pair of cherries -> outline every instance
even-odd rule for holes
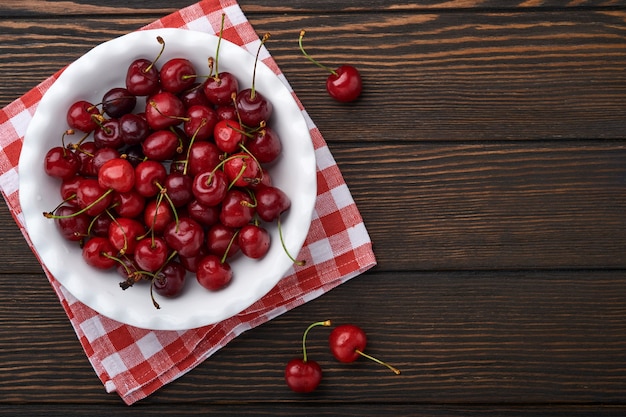
[[[355,361],[360,357],[364,357],[387,367],[397,375],[401,373],[398,369],[364,352],[367,342],[367,337],[364,331],[359,327],[353,324],[344,324],[334,328],[329,335],[329,345],[331,353],[339,362],[346,363],[350,363]],[[325,321],[315,322],[308,326],[303,335],[302,343],[303,355],[301,358],[294,358],[287,363],[284,374],[286,383],[291,390],[298,393],[308,393],[314,391],[320,383],[322,378],[322,371],[318,362],[308,359],[306,351],[306,338],[309,331],[313,328],[319,326],[329,327],[333,323],[329,320]]]

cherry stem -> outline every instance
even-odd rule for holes
[[[364,357],[382,365],[385,366],[395,373],[396,375],[400,375],[401,371],[398,369],[376,358],[361,351],[357,349],[356,348],[355,352]]]
[[[315,322],[308,326],[303,335],[302,341],[303,357],[303,362],[307,362],[306,342],[306,338],[308,334],[309,331],[314,327],[319,326],[323,326],[328,327],[332,325],[331,320],[327,320],[325,321]]]
[[[332,69],[318,62],[311,57],[305,50],[302,44],[302,41],[305,34],[305,30],[301,30],[299,38],[299,46],[301,51],[306,58],[313,63],[319,67],[328,71],[332,74],[336,76],[338,75],[335,70]]]
[[[296,259],[291,255],[286,247],[284,240],[281,225],[280,215],[277,220],[277,225],[281,244],[285,252],[292,262],[299,266],[304,266],[306,262],[305,260],[298,260]]]
[[[265,33],[257,50],[256,56],[254,64],[252,81],[250,99],[254,99],[256,94],[255,91],[255,79],[257,64],[258,62],[261,49],[266,41],[271,37],[270,33]]]
[[[84,213],[106,198],[107,196],[113,192],[113,189],[108,189],[97,199],[92,203],[85,207],[80,210],[68,215],[59,216],[49,212],[43,212],[44,217],[51,219],[65,219],[74,217]]]
[[[163,38],[161,36],[157,36],[156,38],[158,43],[161,44],[161,49],[159,53],[155,59],[153,60],[149,66],[145,68],[143,72],[146,73],[150,71],[151,69],[156,63],[161,56],[164,51],[165,46],[165,42]]]
[[[219,73],[218,69],[219,57],[219,53],[221,42],[223,35],[224,26],[225,18],[225,13],[222,13],[221,20],[221,25],[216,50],[216,54],[214,62],[215,62],[215,80],[219,82]]]

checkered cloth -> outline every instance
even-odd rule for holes
[[[244,311],[215,325],[183,331],[154,331],[132,327],[104,317],[78,301],[43,267],[67,314],[90,362],[108,392],[117,392],[126,404],[131,404],[149,395],[164,385],[191,370],[240,334],[317,297],[374,266],[376,262],[366,228],[337,165],[319,131],[298,101],[310,129],[317,160],[318,195],[310,231],[298,259],[306,259],[306,266],[291,269],[270,293]],[[0,188],[13,216],[29,244],[30,240],[25,228],[18,197],[18,162],[24,135],[41,97],[57,78],[58,72],[0,111]],[[150,30],[165,27],[185,28],[214,34],[219,33],[222,13],[226,16],[223,37],[255,53],[259,43],[259,38],[235,0],[206,0],[182,9],[145,27]],[[266,52],[264,62],[280,76],[287,86],[292,91],[272,57]]]

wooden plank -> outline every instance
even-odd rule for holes
[[[372,271],[279,318],[241,335],[213,357],[141,404],[258,404],[306,402],[312,404],[468,404],[535,405],[551,403],[577,405],[623,405],[626,358],[625,314],[626,294],[623,271],[448,272],[442,273]],[[7,331],[0,333],[0,395],[3,404],[42,403],[119,403],[117,396],[106,394],[88,362],[49,286],[40,276],[2,274],[0,284],[13,299],[0,304],[0,322]],[[308,322],[333,319],[336,324],[352,322],[361,326],[369,334],[368,352],[399,367],[404,374],[396,376],[383,367],[363,359],[353,364],[338,364],[326,349],[327,328],[309,333],[308,354],[325,369],[322,384],[312,396],[303,397],[291,393],[284,383],[282,369],[288,360],[300,354],[300,338]]]
[[[269,48],[312,117],[330,141],[364,142],[456,140],[623,139],[626,121],[626,12],[556,12],[547,14],[531,13],[409,13],[330,15],[257,15],[251,20],[259,34],[268,31],[273,33]],[[113,25],[107,17],[77,19],[15,21],[0,19],[0,78],[15,80],[0,87],[0,105],[6,105],[54,72],[101,42],[139,28],[154,18],[141,15]],[[365,86],[362,100],[352,106],[340,105],[329,98],[324,90],[325,74],[302,57],[297,46],[297,36],[302,27],[308,30],[306,45],[312,55],[327,64],[352,63],[362,70]]]
[[[496,0],[455,0],[447,1],[437,0],[419,3],[403,0],[396,0],[392,2],[381,0],[361,0],[342,3],[330,0],[319,0],[315,2],[296,0],[286,3],[281,0],[244,0],[239,2],[242,9],[248,13],[314,13],[371,11],[382,12],[410,11],[457,10],[476,9],[480,10],[555,9],[613,9],[620,8],[621,2],[614,0],[581,0],[576,2],[557,0],[544,0],[509,2],[505,4]],[[4,0],[0,7],[0,16],[16,17],[49,15],[54,16],[103,14],[114,15],[124,15],[142,13],[169,13],[193,3],[186,0],[155,0],[141,6],[135,6],[124,0],[90,1],[60,1],[52,2],[40,0]]]

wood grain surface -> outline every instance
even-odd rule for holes
[[[94,416],[117,415],[163,415],[474,416],[617,416],[626,415],[626,5],[619,1],[529,1],[508,2],[459,0],[413,2],[240,0],[240,5],[258,33],[272,32],[268,48],[325,137],[359,206],[374,245],[378,266],[320,298],[244,334],[194,370],[129,409],[113,394],[106,394],[89,363],[60,304],[4,204],[0,208],[0,415]],[[177,0],[4,1],[0,5],[0,106],[4,106],[99,43],[138,28],[192,2]],[[399,377],[365,360],[346,367],[334,362],[325,348],[325,332],[311,332],[310,354],[325,368],[324,382],[313,396],[294,395],[283,383],[284,363],[299,353],[301,333],[308,323],[325,318],[362,325],[370,337],[369,351],[403,369]],[[350,105],[335,104],[324,92],[325,74],[302,58],[296,43],[300,29],[307,29],[305,44],[312,55],[327,64],[353,63],[362,71],[365,87],[361,101]]]

